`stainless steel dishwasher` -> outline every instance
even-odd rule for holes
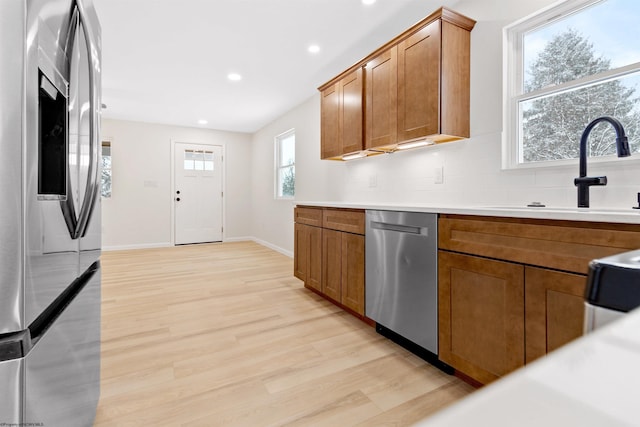
[[[377,322],[377,331],[383,333],[389,330],[403,338],[436,355],[438,351],[437,270],[437,214],[409,212],[366,210],[366,289],[365,310],[366,316]]]

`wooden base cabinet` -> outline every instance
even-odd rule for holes
[[[363,210],[307,207],[295,207],[294,275],[305,282],[305,286],[312,289],[341,306],[364,318],[365,305],[365,242],[364,233],[365,215]]]
[[[482,383],[487,383],[556,349],[583,334],[584,308],[584,296],[589,261],[640,247],[640,225],[635,225],[449,215],[441,215],[438,224],[439,254],[439,354],[442,360],[461,372]]]
[[[525,355],[524,269],[521,265],[486,259],[468,255],[439,251],[439,356],[441,360],[482,383],[488,383],[524,365]]]
[[[584,307],[584,296],[586,285],[586,276],[532,267],[525,267],[525,295],[526,363],[529,363],[582,335],[583,331]]]
[[[296,223],[295,228],[294,253],[294,275],[304,282],[308,286],[318,291],[322,291],[322,228]]]
[[[461,254],[439,251],[439,353],[441,360],[482,383],[488,383],[558,348],[583,334],[585,276]]]
[[[364,236],[332,230],[324,230],[323,237],[323,275],[322,292],[328,297],[359,314],[364,316],[364,249],[365,245]]]

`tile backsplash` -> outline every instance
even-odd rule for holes
[[[538,201],[550,206],[572,207],[577,205],[577,190],[573,183],[574,178],[578,176],[578,165],[508,170],[501,169],[501,133],[493,133],[473,137],[469,139],[420,149],[352,161],[345,164],[343,186],[339,197],[342,201],[361,202],[417,203],[464,206],[525,205],[533,201]],[[591,208],[626,208],[637,205],[637,194],[640,190],[640,169],[637,159],[623,160],[615,158],[610,162],[589,164],[589,175],[607,175],[608,186],[590,188]],[[442,184],[436,183],[437,168],[442,168]]]

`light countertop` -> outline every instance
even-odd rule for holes
[[[378,210],[386,210],[448,214],[506,217],[540,219],[598,222],[640,224],[640,210],[631,208],[625,209],[580,208],[572,207],[546,207],[506,206],[468,206],[470,207],[421,204],[379,203],[354,203],[319,201],[295,201],[294,204],[300,206],[310,206]]]
[[[582,337],[529,365],[475,392],[448,408],[415,425],[420,427],[515,426],[521,427],[536,426],[564,426],[597,427],[639,426],[640,414],[636,387],[640,382],[640,310],[636,309],[619,320]]]

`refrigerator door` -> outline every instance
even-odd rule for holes
[[[68,189],[68,181],[74,179],[68,168],[75,161],[69,156],[68,125],[69,89],[69,63],[65,50],[72,23],[72,0],[34,0],[27,2],[27,40],[25,66],[25,168],[25,245],[24,316],[26,325],[30,325],[51,302],[80,275],[79,262],[79,243],[68,227],[61,204],[73,201],[75,196]]]
[[[0,413],[3,422],[9,423],[5,425],[12,425],[11,422],[21,426],[22,420],[21,408],[24,372],[24,359],[14,359],[0,362],[0,383],[2,386],[2,399],[0,399]]]
[[[25,367],[25,413],[24,422],[33,425],[83,427],[93,425],[99,396],[100,364],[100,273],[99,264],[95,263],[96,270],[80,277],[74,284],[80,290],[53,323],[45,320],[42,326],[35,327],[35,345],[24,359]]]
[[[0,277],[0,334],[21,330],[27,327],[22,314],[23,298],[22,286],[23,252],[22,188],[23,184],[22,153],[22,115],[24,107],[21,82],[23,78],[24,40],[25,29],[24,24],[23,0],[1,0],[0,5],[0,53],[1,57],[0,82],[0,144],[0,191],[3,197],[0,206]]]
[[[100,238],[81,243],[80,238],[86,234],[90,224],[96,229],[100,229],[99,205],[97,201],[100,181],[99,116],[99,83],[100,47],[97,43],[101,35],[94,9],[83,1],[59,0],[38,0],[30,3],[27,14],[28,31],[33,34],[27,46],[26,93],[27,107],[26,146],[28,175],[26,185],[27,220],[25,233],[27,246],[25,292],[25,323],[29,324],[58,295],[90,265],[99,258]]]

